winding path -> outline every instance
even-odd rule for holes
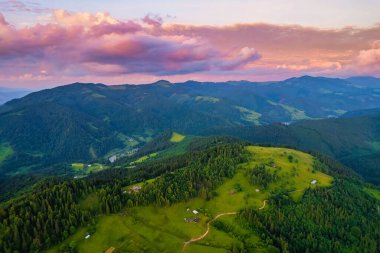
[[[210,224],[216,220],[223,216],[230,215],[235,215],[238,213],[236,212],[225,212],[227,213],[223,213],[219,214],[216,216],[211,220],[207,223],[207,229],[205,233],[200,236],[196,238],[192,238],[184,243],[183,250],[185,249],[187,245],[194,242],[199,241],[205,238],[208,234],[210,230]],[[264,208],[265,208],[267,201],[268,200],[264,200],[263,202],[263,206],[262,206],[259,208],[258,209],[260,210]]]
[[[263,209],[263,207],[264,209],[268,200],[264,200],[263,202],[263,206],[259,208],[259,210]]]
[[[237,213],[235,212],[226,212],[228,213],[223,213],[218,215],[207,223],[207,228],[206,232],[202,235],[196,238],[192,238],[184,243],[184,248],[183,246],[184,250],[186,246],[191,243],[194,242],[201,240],[205,237],[206,237],[209,232],[210,228],[210,224],[217,219],[223,216],[228,215],[234,215]]]

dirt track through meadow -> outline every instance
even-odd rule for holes
[[[213,219],[208,222],[206,226],[207,226],[207,231],[206,229],[205,233],[198,237],[194,238],[192,238],[184,243],[183,250],[187,247],[186,246],[190,244],[191,243],[202,240],[203,239],[207,236],[210,230],[210,227],[211,223],[223,216],[230,215],[235,215],[238,213],[236,212],[225,212],[227,213],[223,213],[219,214],[213,218]],[[260,208],[257,208],[260,210],[266,207],[267,200],[265,200],[264,199],[263,204]]]

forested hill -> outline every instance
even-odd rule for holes
[[[132,150],[148,142],[166,130],[170,129],[184,133],[197,134],[209,128],[261,125],[277,122],[295,122],[303,119],[316,118],[337,117],[348,111],[380,107],[380,91],[374,79],[365,86],[367,78],[338,79],[305,76],[279,82],[255,83],[245,81],[218,83],[189,81],[184,83],[173,84],[166,81],[161,81],[148,85],[130,85],[108,86],[100,84],[74,84],[36,92],[19,99],[13,100],[0,107],[0,174],[13,174],[21,171],[25,173],[41,168],[45,169],[56,163],[69,163],[77,161],[83,162],[106,159],[109,155],[122,150]]]
[[[219,128],[206,132],[205,135],[214,134],[218,134],[234,136],[257,143],[266,144],[291,146],[305,150],[317,151],[335,158],[352,168],[369,181],[380,185],[380,114],[374,113],[378,110],[370,110],[372,111],[356,112],[356,114],[364,116],[353,116],[333,119],[313,120],[300,121],[290,125],[278,124],[274,124],[266,126]]]
[[[132,168],[129,163],[93,174],[86,178],[49,180],[21,198],[10,201],[0,207],[0,251],[5,253],[16,252],[49,252],[53,253],[74,252],[104,252],[109,249],[124,252],[201,252],[308,252],[359,252],[363,249],[370,253],[378,252],[380,248],[379,214],[378,210],[380,191],[365,184],[338,163],[324,157],[313,157],[308,154],[291,149],[248,146],[244,143],[227,139],[200,139],[184,153],[152,161],[146,159]],[[205,233],[206,228],[212,231],[204,238],[185,247],[186,242]],[[231,216],[216,220],[222,214]]]

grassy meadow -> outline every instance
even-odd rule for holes
[[[102,164],[98,163],[89,164],[79,163],[72,163],[70,167],[71,167],[72,171],[73,171],[78,175],[85,176],[91,173],[94,173],[108,168],[108,167]]]
[[[233,178],[227,180],[215,190],[217,195],[209,201],[199,197],[186,202],[181,202],[168,207],[146,206],[127,208],[122,212],[117,214],[100,216],[96,218],[95,231],[89,239],[84,239],[90,228],[82,228],[63,243],[67,244],[71,242],[77,244],[78,252],[89,253],[105,252],[113,246],[116,252],[229,252],[233,243],[238,243],[242,239],[252,245],[256,252],[269,252],[266,243],[253,231],[249,230],[231,215],[221,217],[217,222],[226,224],[232,229],[228,234],[212,225],[209,234],[203,239],[187,245],[184,249],[184,242],[201,235],[206,231],[207,222],[220,213],[236,212],[246,207],[260,208],[263,212],[270,204],[264,205],[264,201],[277,191],[282,190],[288,191],[295,200],[299,200],[306,189],[316,187],[326,187],[332,184],[333,178],[318,171],[313,171],[313,157],[301,152],[284,148],[272,148],[251,146],[246,148],[250,159],[247,163],[240,164]],[[251,185],[246,174],[247,168],[253,168],[257,165],[265,165],[268,170],[277,170],[280,177],[276,182],[270,183],[267,189],[262,189],[257,185]],[[97,205],[97,195],[90,195],[80,203],[81,208],[90,209]],[[185,218],[193,219],[199,216],[200,222],[185,222]],[[58,252],[59,245],[47,252]],[[200,214],[194,215],[191,210],[197,210]],[[311,180],[317,180],[317,184],[311,185]],[[136,185],[144,185],[144,181]],[[146,182],[151,183],[154,179]]]
[[[186,136],[180,134],[176,132],[173,132],[171,138],[170,137],[170,142],[172,142],[176,143],[180,142],[184,140]]]
[[[0,164],[6,159],[13,154],[13,149],[8,145],[4,144],[0,144]]]
[[[183,154],[187,152],[187,148],[193,139],[193,137],[191,136],[185,136],[175,132],[173,132],[171,137],[169,141],[176,144],[164,150],[159,152],[152,153],[141,157],[130,163],[130,165],[133,165],[144,162],[148,160],[158,159],[170,157]]]

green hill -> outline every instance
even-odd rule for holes
[[[82,84],[78,83],[32,93],[22,98],[10,101],[0,107],[0,140],[11,147],[14,152],[1,165],[0,174],[14,175],[21,173],[38,172],[56,174],[64,174],[64,170],[54,165],[105,161],[114,154],[129,152],[141,147],[169,129],[185,135],[196,135],[208,129],[219,127],[234,127],[260,125],[277,122],[292,122],[304,119],[315,118],[337,117],[348,111],[367,109],[380,107],[380,103],[377,97],[379,91],[377,85],[365,85],[364,81],[359,85],[360,78],[350,79],[336,79],[304,76],[299,78],[292,78],[284,81],[261,84],[244,81],[219,83],[189,81],[184,83],[173,84],[163,81],[147,85],[130,85],[108,86],[100,84]]]
[[[228,252],[232,244],[237,242],[243,244],[236,237],[240,236],[252,244],[262,245],[254,246],[254,250],[266,252],[270,247],[262,240],[258,234],[254,233],[237,222],[235,217],[240,210],[250,207],[255,209],[264,210],[269,204],[268,200],[277,192],[287,192],[295,201],[299,201],[306,190],[331,186],[333,178],[319,171],[314,171],[313,156],[297,151],[283,148],[267,148],[250,146],[246,148],[249,161],[239,165],[237,170],[232,178],[227,180],[217,188],[210,199],[205,196],[163,207],[152,205],[128,208],[120,214],[105,216],[97,219],[96,231],[89,240],[84,240],[86,229],[81,230],[71,238],[68,238],[66,243],[74,238],[78,238],[77,246],[79,252],[95,252],[113,247],[120,251],[129,251],[138,252],[142,251],[157,252]],[[252,173],[261,166],[265,166],[265,173],[272,175],[267,184],[259,173],[257,178],[253,178]],[[209,233],[202,239],[184,246],[184,242],[202,235],[207,231],[207,224],[216,217],[221,217],[213,222]],[[232,235],[222,229],[226,222],[238,234]],[[155,187],[148,185],[156,183],[158,179],[137,185],[142,187],[141,192],[144,188]],[[200,218],[199,222],[194,222],[194,218]],[[318,182],[314,185],[310,183],[314,180]],[[192,210],[197,210],[198,214],[193,214]],[[57,252],[58,247],[50,252]],[[127,191],[133,187],[125,187]]]
[[[0,209],[0,214],[4,222],[0,230],[0,249],[6,252],[17,249],[22,252],[49,248],[48,252],[140,252],[283,252],[304,252],[308,249],[314,252],[356,252],[365,245],[368,252],[375,252],[379,249],[378,212],[378,189],[364,184],[339,164],[326,158],[317,158],[302,152],[285,148],[251,146],[225,138],[194,138],[183,153],[145,159],[131,168],[128,163],[95,173],[81,179],[67,179],[51,181],[21,198],[9,202]],[[171,146],[158,152],[164,153],[176,146]],[[35,216],[29,223],[18,222]],[[28,227],[41,227],[42,232]],[[14,237],[14,233],[20,233],[20,237]],[[17,238],[23,238],[24,244]]]
[[[380,115],[372,113],[368,116],[347,117],[334,119],[312,120],[301,121],[290,125],[274,124],[266,126],[252,127],[244,127],[220,128],[210,131],[206,131],[206,135],[212,134],[229,135],[257,143],[261,144],[282,145],[288,146],[310,151],[316,151],[331,156],[352,168],[370,182],[380,184],[380,169],[378,159],[380,152],[379,146],[380,138]]]

